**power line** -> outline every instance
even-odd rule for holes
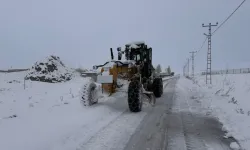
[[[246,0],[243,0],[237,8],[225,19],[227,20],[224,20],[222,24],[219,26],[218,25],[218,29],[217,27],[214,32],[213,31],[212,35],[225,24],[236,11],[241,7]]]
[[[208,60],[207,67],[207,71],[206,75],[208,73],[208,69],[209,69],[210,77],[210,82],[211,84],[211,36],[215,34],[215,32],[219,30],[233,15],[244,3],[247,0],[243,0],[237,8],[224,20],[222,24],[217,27],[214,32],[211,33],[211,29],[210,31],[210,35],[206,35],[206,36],[200,48],[200,50],[199,48],[197,52],[193,57],[193,58],[196,57],[196,56],[203,48],[207,40],[209,40],[208,43],[208,49],[210,49],[209,53],[208,51],[209,57],[206,59],[208,59],[207,62]],[[188,62],[184,65],[183,70],[183,74],[187,74],[185,73],[186,71],[186,69],[188,73],[187,73],[189,76],[189,59],[192,60],[190,59],[192,58],[188,58]],[[208,26],[203,26],[206,27],[210,27]],[[211,26],[215,26],[217,25],[213,25]],[[210,36],[210,41],[209,39]],[[208,65],[209,63],[210,65]],[[186,68],[187,66],[188,68]]]
[[[204,41],[199,49],[195,55],[194,58],[197,54],[198,53],[201,51],[205,44],[208,38],[206,36],[204,40]]]
[[[222,24],[217,27],[219,28],[216,28],[214,32],[213,31],[212,35],[220,28],[227,22],[225,21],[229,20],[230,17],[241,7],[246,0],[243,0],[239,6],[226,18],[226,20],[224,20]],[[201,46],[199,50],[197,52],[195,56],[201,51],[205,44],[208,38],[206,36],[204,40],[204,41]]]

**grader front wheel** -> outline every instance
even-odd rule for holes
[[[142,89],[141,84],[138,80],[134,80],[130,82],[128,89],[128,105],[131,112],[140,112],[142,108]]]
[[[96,84],[93,82],[88,82],[84,84],[81,90],[81,94],[80,96],[81,102],[83,105],[84,106],[90,106],[98,102],[97,92],[96,88],[97,88]]]

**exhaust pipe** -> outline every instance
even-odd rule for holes
[[[117,48],[118,54],[118,60],[121,60],[122,58],[122,54],[121,47],[119,47]]]
[[[115,59],[114,58],[113,52],[112,48],[110,48],[111,56],[111,60]]]

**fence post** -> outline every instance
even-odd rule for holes
[[[25,77],[24,79],[24,90],[25,88]]]

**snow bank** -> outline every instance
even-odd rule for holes
[[[213,85],[208,87],[205,83],[205,76],[196,76],[195,81],[196,84],[205,91],[206,91],[207,95],[210,95],[209,102],[208,104],[211,108],[212,113],[217,116],[220,121],[223,125],[223,130],[227,132],[227,136],[226,134],[224,138],[233,137],[239,142],[242,147],[246,149],[250,149],[250,103],[249,99],[250,95],[250,74],[239,74],[235,75],[212,75],[212,81]],[[235,146],[235,144],[232,145]]]
[[[61,82],[70,80],[72,77],[73,70],[69,68],[66,67],[62,62],[59,57],[55,56],[50,56],[41,61],[36,62],[32,67],[28,73],[26,77],[27,80],[37,81],[54,83],[57,82]]]

